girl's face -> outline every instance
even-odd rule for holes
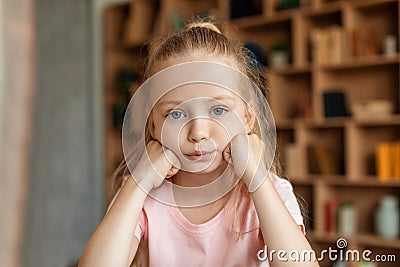
[[[153,108],[150,129],[153,138],[157,140],[165,147],[173,151],[178,157],[182,164],[181,171],[186,171],[194,173],[207,173],[215,170],[222,165],[226,163],[223,157],[223,152],[234,136],[238,134],[246,134],[250,132],[254,123],[254,117],[241,98],[229,90],[220,87],[216,85],[201,83],[195,83],[176,88],[170,91],[161,98]]]

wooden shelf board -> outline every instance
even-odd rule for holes
[[[349,243],[350,246],[352,242],[359,245],[366,246],[386,248],[393,248],[398,249],[400,246],[400,239],[390,239],[384,238],[374,234],[364,233],[357,234],[350,236],[343,236],[336,233],[319,233],[311,230],[307,232],[307,235],[313,240],[317,242],[332,243],[336,244],[336,241],[340,238],[345,238]]]
[[[292,17],[287,15],[281,16],[277,16],[273,18],[269,18],[264,15],[253,15],[255,16],[250,16],[239,18],[233,19],[232,18],[231,23],[239,29],[247,29],[256,27],[260,27],[274,24],[278,24],[282,23],[289,22],[291,18]]]
[[[311,72],[311,66],[309,65],[302,66],[300,67],[291,65],[280,69],[267,69],[267,73],[269,72],[273,74],[280,75],[293,75],[306,74],[310,74]]]
[[[381,237],[377,235],[371,234],[358,234],[356,237],[357,242],[361,245],[377,247],[386,248],[392,248],[399,249],[400,247],[400,239],[389,239]]]
[[[343,4],[346,1],[337,1],[335,2],[325,3],[320,7],[315,7],[308,9],[303,10],[301,13],[303,15],[307,17],[312,17],[324,15],[331,13],[335,13],[341,11]]]
[[[320,233],[316,231],[310,230],[312,231],[308,231],[307,234],[312,240],[317,242],[332,243],[336,243],[336,241],[340,238],[337,234],[329,233]]]
[[[398,0],[355,0],[357,1],[353,1],[352,6],[353,7],[357,9],[358,8],[375,8],[378,6],[383,6],[385,5],[398,3]]]
[[[122,41],[118,43],[107,43],[105,47],[106,50],[116,50],[132,52],[136,52],[146,47],[148,43],[150,43],[152,39],[148,39],[148,40],[139,40],[135,42],[130,42]]]
[[[330,179],[324,180],[324,183],[331,186],[336,186],[357,187],[373,187],[382,188],[387,187],[400,188],[400,182],[380,182],[376,176],[365,176],[359,178],[361,179],[357,180],[352,180],[345,176],[343,180],[335,180],[337,181]]]
[[[312,120],[302,119],[298,120],[298,122],[303,124],[307,127],[314,128],[339,128],[344,127],[349,120],[350,120],[349,117],[333,117],[331,118],[325,118],[321,120]]]
[[[356,179],[351,179],[345,175],[332,175],[315,174],[311,175],[307,175],[306,177],[289,177],[291,182],[295,185],[322,185],[342,187],[365,187],[388,188],[388,187],[395,188],[400,188],[400,181],[398,182],[394,181],[382,182],[379,181],[378,177],[374,176],[370,176],[358,177],[360,179],[354,180]]]
[[[326,71],[344,70],[360,68],[380,66],[390,65],[397,64],[400,62],[400,58],[398,53],[397,55],[396,55],[392,57],[388,57],[381,55],[373,56],[362,58],[357,58],[343,63],[337,64],[322,64],[318,66],[318,64],[316,67]]]
[[[396,114],[386,118],[366,119],[353,119],[352,122],[353,123],[358,126],[363,127],[371,127],[378,126],[376,127],[385,126],[400,126],[400,115],[398,114]]]
[[[275,24],[285,22],[291,20],[294,16],[298,14],[310,17],[324,15],[331,13],[339,12],[343,5],[343,1],[336,1],[338,2],[327,3],[323,5],[323,8],[317,8],[310,6],[305,6],[286,10],[278,11],[274,11],[274,15],[272,17],[268,17],[263,14],[259,15],[248,16],[240,18],[232,19],[231,23],[240,29],[246,29],[252,27],[257,27],[266,25],[271,24]]]
[[[372,127],[377,126],[375,127],[388,126],[400,126],[400,114],[395,114],[395,115],[385,118],[380,119],[380,118],[364,120],[364,119],[360,120],[354,119],[350,117],[339,117],[325,118],[320,120],[308,119],[296,119],[278,122],[277,125],[284,127],[288,127],[290,125],[301,124],[307,127],[312,128],[338,128],[345,127],[348,125],[353,124],[357,126],[364,127]]]
[[[288,119],[286,120],[276,121],[275,123],[277,131],[278,130],[293,130],[295,125],[295,120]]]
[[[289,181],[295,186],[313,186],[315,182],[307,178],[301,177],[289,177]]]
[[[314,9],[313,8],[311,5],[304,5],[306,6],[301,6],[297,8],[288,9],[284,10],[275,10],[274,13],[273,17],[286,16],[292,16],[295,14],[303,14],[307,12],[309,12]]]
[[[337,183],[341,184],[342,183],[346,183],[345,179],[346,179],[345,175],[339,174],[331,174],[327,175],[323,174],[310,174],[306,176],[309,178],[307,179],[309,179],[315,183],[321,184],[322,183],[326,184],[331,182],[333,183]]]

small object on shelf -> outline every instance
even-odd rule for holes
[[[348,116],[347,110],[346,107],[346,102],[344,93],[342,91],[334,90],[324,91],[323,94],[324,116],[327,118],[332,117],[341,117]]]
[[[170,25],[172,29],[172,30],[177,31],[183,29],[185,26],[185,20],[183,16],[179,13],[177,12],[171,12],[170,17]]]
[[[244,17],[249,16],[262,14],[262,1],[260,0],[242,1],[244,0],[230,0],[230,18],[232,19]]]
[[[284,10],[289,9],[296,8],[300,7],[300,0],[278,0],[276,6],[276,10]]]
[[[385,238],[395,239],[399,237],[399,212],[398,199],[394,196],[389,195],[384,197],[380,200],[380,204],[376,212],[375,217],[375,225],[377,234]]]
[[[270,55],[270,65],[272,69],[281,69],[287,66],[289,62],[289,58],[287,50],[282,42],[276,42],[272,47]]]
[[[373,100],[354,102],[351,106],[352,118],[359,120],[368,119],[366,120],[375,119],[381,119],[388,118],[392,115],[394,111],[394,107],[392,103],[388,100],[382,99]]]
[[[345,235],[343,236],[353,235],[356,233],[357,221],[357,214],[356,209],[353,203],[349,202],[342,202],[338,207],[337,212],[337,216],[338,224],[337,231],[339,235]]]
[[[384,55],[388,57],[392,57],[396,55],[397,51],[397,45],[396,36],[390,34],[385,36],[383,48]]]
[[[266,66],[267,65],[267,61],[263,51],[260,45],[256,43],[252,42],[248,42],[244,44],[244,46],[250,53],[251,51],[250,57],[254,58],[258,62],[255,64],[254,65],[252,61],[252,67],[256,69],[258,69],[262,66]]]

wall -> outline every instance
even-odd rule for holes
[[[22,233],[24,225],[25,202],[27,187],[29,143],[32,120],[31,112],[34,90],[34,53],[33,48],[34,44],[33,25],[33,0],[12,0],[10,1],[0,1],[0,241],[0,265],[9,267],[20,266],[21,258]]]
[[[33,118],[32,141],[29,164],[29,192],[27,198],[26,224],[23,245],[22,266],[67,266],[78,260],[91,234],[103,215],[104,203],[104,179],[102,175],[101,127],[99,122],[103,115],[98,113],[103,103],[99,103],[96,97],[102,90],[93,86],[93,78],[92,5],[92,1],[76,0],[36,0],[34,9],[36,34],[36,91]]]

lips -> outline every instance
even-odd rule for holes
[[[206,159],[210,158],[214,151],[195,151],[193,152],[188,154],[184,154],[187,158],[191,160]]]

